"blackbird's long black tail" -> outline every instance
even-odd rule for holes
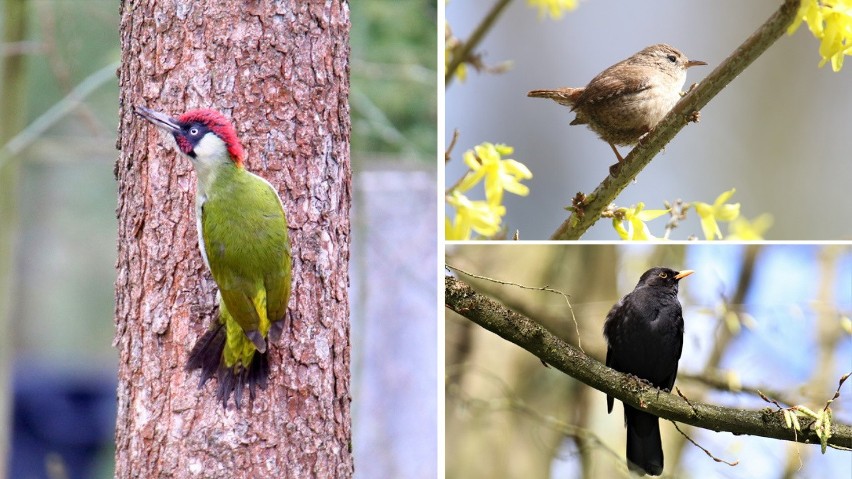
[[[663,456],[658,417],[638,410],[629,406],[625,405],[625,420],[627,428],[626,455],[628,462],[628,466],[630,470],[655,476],[661,475],[663,470]]]
[[[228,400],[233,392],[236,406],[240,409],[244,389],[248,389],[250,399],[254,399],[255,388],[266,389],[269,372],[269,366],[267,353],[260,353],[256,351],[248,368],[238,365],[230,368],[225,365],[223,359],[223,353],[227,339],[225,327],[222,323],[217,323],[214,328],[206,332],[196,343],[191,352],[186,365],[186,371],[201,369],[200,380],[198,386],[199,390],[216,373],[218,384],[216,396],[226,409]]]

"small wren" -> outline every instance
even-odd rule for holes
[[[623,160],[615,145],[635,145],[641,137],[653,129],[681,98],[681,91],[686,79],[686,68],[707,64],[702,61],[688,60],[686,56],[678,50],[666,44],[657,44],[648,47],[626,59],[606,69],[590,81],[586,87],[577,88],[566,87],[553,90],[533,90],[528,93],[528,97],[549,98],[577,113],[570,125],[586,124],[610,145],[620,164]]]

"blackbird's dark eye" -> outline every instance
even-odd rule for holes
[[[670,62],[675,63],[677,62],[677,58],[675,55],[671,54],[667,56],[667,58]]]
[[[662,273],[659,273],[659,277],[663,278],[667,278],[668,276],[668,274],[664,272],[660,272]]]

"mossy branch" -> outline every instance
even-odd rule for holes
[[[802,431],[794,431],[786,426],[784,416],[781,412],[766,408],[759,410],[738,409],[693,402],[648,386],[627,375],[607,367],[554,335],[535,321],[508,309],[497,301],[477,293],[469,284],[448,275],[445,279],[445,307],[532,353],[542,361],[590,386],[614,397],[632,406],[645,410],[666,419],[706,429],[805,443],[819,444],[820,440],[811,424],[802,423]],[[828,445],[839,448],[852,448],[852,426],[833,423]]]
[[[575,205],[575,210],[558,228],[551,237],[552,240],[577,240],[600,218],[605,208],[613,202],[620,193],[674,137],[687,123],[692,115],[703,107],[771,46],[785,31],[795,18],[801,0],[786,0],[776,12],[697,86],[678,102],[672,110],[624,159],[616,176],[607,176],[593,192],[587,196],[581,205]]]

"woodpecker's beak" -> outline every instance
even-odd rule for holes
[[[678,274],[674,276],[674,279],[679,280],[690,275],[694,273],[694,271],[692,270],[685,270],[678,273]]]
[[[156,126],[173,134],[179,132],[181,128],[177,121],[165,114],[137,105],[135,108],[135,113],[145,119],[152,123]]]
[[[703,61],[689,60],[686,64],[686,68],[692,67],[695,66],[707,65],[707,63]]]

